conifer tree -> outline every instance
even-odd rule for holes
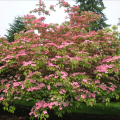
[[[76,0],[76,2],[75,0],[76,4],[80,3],[79,7],[80,9],[79,13],[78,11],[80,17],[81,13],[81,11],[85,11],[94,12],[99,15],[101,14],[102,16],[102,18],[100,18],[100,21],[96,21],[88,23],[88,25],[90,25],[89,31],[88,29],[87,32],[93,31],[93,30],[97,32],[99,29],[101,30],[105,28],[106,27],[110,27],[111,25],[105,23],[104,21],[108,20],[104,14],[103,15],[102,10],[104,10],[106,8],[103,3],[102,0]],[[76,6],[75,4],[74,6]]]
[[[23,21],[24,20],[20,20],[19,17],[20,16],[16,17],[15,18],[13,25],[9,23],[10,27],[11,26],[9,30],[7,28],[8,35],[3,35],[7,37],[5,38],[7,38],[9,42],[14,42],[14,33],[18,33],[18,35],[20,31],[22,31],[26,32],[27,30],[25,27],[25,25]]]

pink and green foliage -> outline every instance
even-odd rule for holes
[[[82,12],[82,16],[79,16],[77,12],[75,12],[79,10],[79,7],[72,7],[73,13],[69,13],[70,17],[70,22],[66,22],[58,27],[55,25],[49,24],[45,24],[41,22],[44,18],[42,17],[38,19],[32,15],[28,15],[24,17],[25,21],[26,27],[29,31],[25,32],[25,34],[22,30],[19,34],[15,34],[15,42],[8,43],[4,37],[0,39],[3,43],[0,47],[0,87],[1,93],[4,93],[4,97],[0,97],[0,102],[5,106],[4,109],[14,113],[15,106],[11,106],[8,110],[8,102],[11,98],[15,96],[20,98],[26,97],[26,98],[30,97],[34,100],[39,99],[38,103],[35,104],[32,109],[30,115],[40,118],[48,118],[49,114],[47,113],[47,109],[53,109],[58,116],[62,116],[66,112],[71,112],[73,107],[80,107],[80,101],[92,106],[95,105],[97,100],[102,100],[102,102],[106,102],[106,106],[110,102],[110,98],[114,98],[119,99],[120,91],[119,77],[120,75],[120,58],[119,41],[116,41],[114,37],[115,33],[106,33],[101,30],[88,32],[85,31],[89,28],[88,21],[91,22],[97,20],[99,20],[101,16],[96,14],[92,12]],[[69,8],[70,6],[67,2],[61,1],[60,6],[68,7],[66,12],[69,12]],[[38,10],[34,8],[33,12],[42,11],[47,15],[49,14],[49,11],[43,11],[44,9],[39,8]],[[33,34],[36,28],[41,35]],[[40,5],[43,6],[45,5],[40,0]],[[46,30],[52,27],[52,30],[46,31]],[[111,46],[117,46],[114,50]],[[54,10],[53,5],[49,8]],[[41,45],[40,40],[44,40],[42,42],[43,45]],[[61,34],[64,29],[65,34]],[[99,46],[100,51],[96,50]],[[74,100],[67,100],[71,98]]]

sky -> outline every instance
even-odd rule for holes
[[[45,21],[43,22],[48,24],[51,23],[58,23],[59,25],[63,23],[64,21],[68,21],[70,20],[69,18],[65,19],[65,17],[69,14],[64,12],[64,9],[67,9],[63,7],[59,8],[59,4],[57,7],[55,7],[56,12],[49,10],[49,9],[50,5],[56,5],[58,2],[58,0],[41,0],[45,3],[46,7],[45,10],[48,10],[50,11],[50,16],[46,15],[42,13],[40,17],[38,14],[39,13],[28,13],[31,11],[35,9],[40,7],[35,5],[39,3],[39,0],[0,0],[0,16],[1,14],[0,23],[0,37],[6,37],[3,35],[8,35],[7,28],[8,30],[10,29],[10,25],[8,24],[12,24],[13,25],[15,18],[15,17],[19,16],[23,16],[28,14],[33,15],[35,15],[37,18],[44,17],[42,16],[46,17]],[[120,18],[120,0],[103,0],[103,4],[107,8],[102,11],[108,20],[105,21],[105,23],[113,25],[117,25],[118,21],[119,22],[118,18]],[[76,4],[76,1],[70,0],[64,0],[67,2],[71,5],[71,7],[75,5],[79,5],[81,3]],[[35,33],[39,35],[40,35],[37,30],[34,30]],[[118,30],[120,33],[120,26],[118,26]],[[111,26],[110,28],[112,28]]]

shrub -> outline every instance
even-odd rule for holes
[[[119,47],[119,41],[114,40],[114,34],[106,33],[101,30],[88,32],[85,31],[89,28],[88,21],[91,22],[100,18],[101,17],[91,12],[82,12],[82,16],[77,16],[78,14],[74,12],[80,9],[77,7],[72,7],[74,13],[68,14],[71,15],[71,21],[63,23],[59,28],[54,25],[50,25],[41,23],[44,18],[42,17],[36,20],[36,16],[30,15],[26,16],[23,18],[29,21],[26,21],[26,28],[30,30],[26,32],[21,31],[19,34],[15,34],[15,41],[10,43],[4,40],[6,38],[1,38],[4,42],[0,49],[2,52],[0,56],[0,74],[1,76],[9,73],[10,76],[9,81],[6,79],[1,79],[1,87],[5,96],[0,98],[2,103],[5,105],[4,109],[10,111],[14,112],[14,107],[8,110],[8,105],[7,101],[15,95],[19,96],[20,98],[25,97],[32,97],[33,100],[37,99],[41,100],[32,108],[30,115],[34,114],[35,117],[44,117],[48,118],[47,109],[52,108],[58,116],[62,116],[62,113],[68,112],[68,113],[72,111],[72,108],[80,106],[80,102],[83,102],[87,104],[92,106],[96,104],[96,100],[100,98],[106,102],[106,106],[110,102],[110,98],[114,97],[119,98],[119,93],[120,89],[119,84],[119,78],[120,74],[119,69],[120,67],[119,62],[120,56],[118,55],[120,52]],[[40,36],[36,35],[32,30],[37,29],[41,34]],[[62,6],[69,7],[69,4],[62,2],[61,3]],[[42,46],[39,41],[44,39],[48,39],[42,42]],[[68,98],[72,98],[74,101],[67,101]],[[117,49],[111,49],[111,46],[115,46]],[[53,30],[46,31],[47,27]],[[83,30],[80,23],[84,24]],[[60,34],[63,30],[66,34]],[[100,51],[96,50],[99,46]],[[28,22],[31,26],[27,26]],[[37,13],[37,10],[32,11]],[[44,12],[47,14],[49,13],[46,11]],[[67,9],[68,13],[70,11]],[[59,39],[59,34],[61,36]],[[44,91],[44,94],[41,92]]]

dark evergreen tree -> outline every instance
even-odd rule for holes
[[[8,34],[9,35],[3,35],[7,37],[5,38],[7,38],[9,42],[14,42],[14,33],[18,33],[18,35],[20,31],[24,31],[24,32],[28,31],[25,27],[24,21],[20,19],[19,20],[19,15],[17,18],[16,16],[13,24],[12,26],[9,22],[10,27],[11,26],[9,30],[7,28]]]
[[[93,31],[93,30],[97,32],[100,28],[101,30],[105,28],[106,27],[110,27],[111,25],[106,24],[104,21],[108,20],[102,12],[102,10],[104,10],[106,8],[103,3],[102,0],[76,0],[76,4],[80,3],[79,8],[80,8],[79,15],[81,15],[81,11],[85,11],[94,12],[99,15],[101,14],[102,16],[102,18],[100,18],[100,21],[96,21],[88,23],[88,25],[90,25],[89,31],[88,29],[87,32]],[[79,5],[75,5],[73,6],[77,6]]]

